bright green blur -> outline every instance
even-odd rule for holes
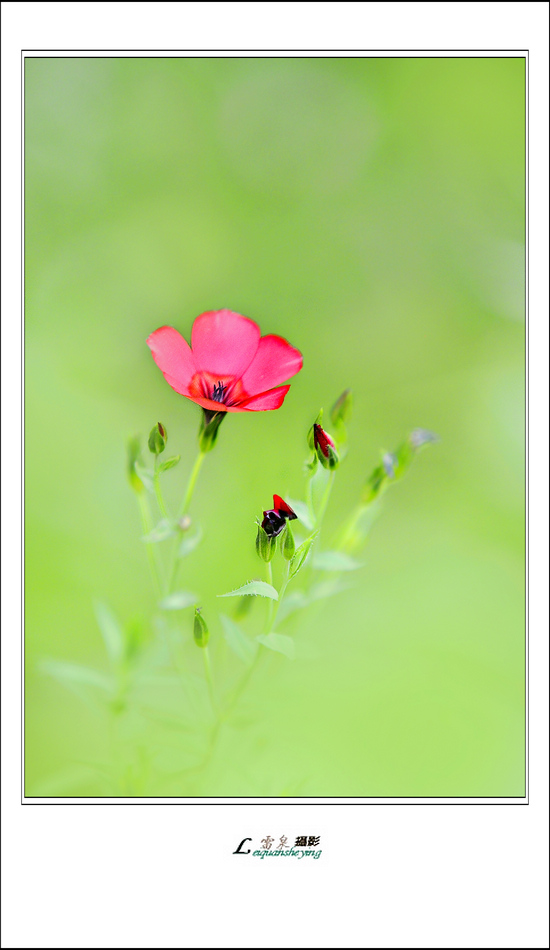
[[[26,793],[31,795],[442,796],[522,796],[524,792],[524,65],[523,59],[28,59],[26,61]],[[94,617],[94,602],[103,601],[151,649],[161,634],[150,625],[155,603],[138,505],[126,478],[125,443],[139,433],[143,447],[159,419],[168,429],[167,457],[182,453],[181,464],[161,476],[167,501],[175,512],[196,456],[200,410],[167,386],[144,341],[154,328],[171,323],[188,338],[193,320],[202,311],[221,308],[238,310],[303,351],[304,367],[277,412],[230,414],[220,429],[216,448],[205,457],[189,514],[203,526],[204,541],[182,565],[180,587],[197,592],[210,633],[208,650],[214,688],[233,686],[245,668],[227,649],[217,612],[232,615],[237,602],[215,597],[266,574],[255,552],[256,521],[275,493],[303,499],[307,430],[347,386],[355,392],[348,453],[338,471],[325,521],[324,546],[337,534],[374,466],[417,425],[436,431],[442,442],[423,451],[405,479],[386,493],[358,572],[345,575],[351,587],[282,628],[300,646],[295,662],[273,653],[259,666],[202,773],[188,772],[201,754],[200,738],[178,726],[182,706],[201,717],[206,661],[193,642],[193,608],[178,612],[179,657],[196,678],[199,699],[144,684],[140,711],[107,715],[41,671],[44,660],[64,660],[107,671],[105,648]],[[257,599],[242,625],[251,636],[263,632],[269,601]]]

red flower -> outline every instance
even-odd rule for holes
[[[261,525],[266,534],[271,537],[276,537],[281,533],[285,526],[286,520],[295,520],[297,516],[290,506],[278,495],[274,495],[273,500],[274,508],[263,512],[264,516]]]
[[[170,386],[177,392],[192,400],[209,413],[272,410],[280,407],[290,387],[278,385],[298,373],[302,367],[302,355],[283,338],[275,335],[261,336],[260,330],[255,322],[237,313],[227,310],[201,313],[194,322],[191,336],[192,348],[176,329],[165,325],[152,333],[147,340],[154,359]]]

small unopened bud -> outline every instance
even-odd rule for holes
[[[256,541],[256,550],[259,556],[264,562],[269,563],[272,559],[275,553],[276,547],[276,536],[270,535],[268,534],[262,525],[258,525],[258,529]]]
[[[209,631],[206,623],[200,612],[200,608],[195,608],[194,625],[194,638],[195,642],[198,646],[203,648],[207,646],[209,639]]]
[[[199,447],[202,453],[206,453],[212,450],[216,441],[219,428],[227,412],[213,412],[203,409],[203,413],[201,425],[199,432]]]
[[[296,547],[290,524],[287,522],[285,531],[281,536],[281,552],[286,561],[290,561],[294,555]]]
[[[337,426],[340,424],[348,422],[351,417],[353,400],[351,390],[348,388],[342,393],[333,406],[330,413],[330,418],[333,425]]]
[[[321,408],[315,422],[308,431],[307,440],[309,448],[314,452],[314,457],[316,453],[315,436],[315,426],[320,426],[322,421],[323,413],[323,409]]]
[[[319,460],[324,467],[328,469],[335,469],[339,464],[339,457],[332,438],[319,424],[314,424],[313,429],[314,444]]]
[[[148,447],[152,454],[159,455],[164,451],[167,441],[167,432],[162,423],[158,422],[153,428],[150,433],[148,441]]]
[[[183,532],[187,532],[190,528],[192,524],[192,521],[189,515],[183,515],[177,522],[179,529]]]

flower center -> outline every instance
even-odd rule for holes
[[[227,387],[219,380],[213,388],[211,398],[214,401],[221,403],[225,400],[223,398]]]

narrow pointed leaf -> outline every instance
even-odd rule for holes
[[[297,549],[290,563],[290,578],[294,577],[301,569],[304,565],[307,559],[314,541],[318,532],[315,533],[304,541]]]
[[[171,457],[165,461],[158,465],[158,471],[160,473],[166,471],[172,468],[178,464],[181,458],[181,455],[176,455],[178,456]]]
[[[250,582],[235,590],[218,596],[219,597],[230,597],[247,595],[254,596],[261,596],[270,598],[274,600],[278,600],[278,593],[274,587],[263,581],[256,580]]]

